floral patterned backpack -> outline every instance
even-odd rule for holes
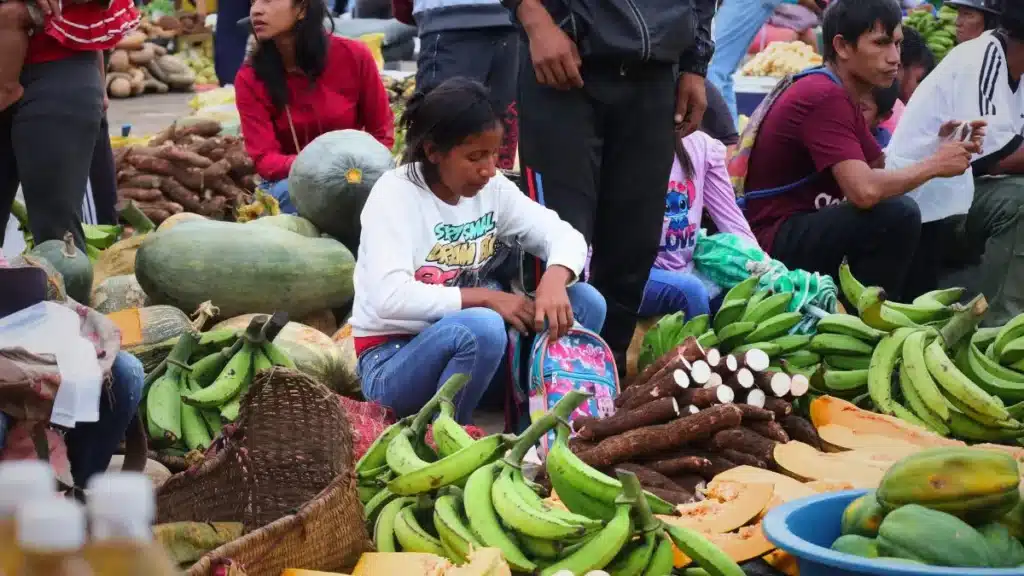
[[[595,333],[575,323],[568,333],[557,341],[551,341],[546,330],[535,336],[530,356],[529,375],[529,409],[532,420],[545,414],[568,392],[575,389],[590,393],[591,397],[577,408],[570,420],[582,415],[605,417],[614,413],[614,400],[619,392],[618,372],[612,353],[605,341]],[[555,436],[554,430],[540,440],[540,456],[544,457]]]

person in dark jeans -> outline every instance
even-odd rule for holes
[[[858,104],[876,88],[891,87],[900,67],[901,9],[896,0],[833,0],[823,17],[824,71],[799,78],[775,99],[758,129],[756,141],[750,153],[745,185],[747,217],[762,249],[791,268],[836,275],[843,258],[848,258],[854,274],[865,284],[882,286],[893,299],[900,300],[920,235],[921,217],[915,201],[903,195],[933,178],[960,175],[968,169],[972,153],[980,149],[980,141],[944,142],[931,157],[899,170],[884,170],[882,151],[871,132]]]
[[[520,57],[519,90],[520,156],[527,193],[553,210],[582,233],[593,248],[589,281],[608,299],[608,314],[602,333],[623,372],[644,289],[659,246],[665,207],[665,192],[672,163],[675,140],[697,129],[706,106],[705,75],[713,49],[709,27],[715,11],[715,0],[583,0],[570,6],[560,0],[504,0],[524,34]]]
[[[214,67],[221,86],[225,86],[234,83],[236,75],[245,60],[247,43],[251,32],[251,25],[240,25],[239,21],[249,16],[250,10],[250,3],[245,0],[220,0],[218,7],[218,15],[217,22],[214,32]]]
[[[450,78],[463,77],[479,81],[488,88],[494,105],[503,115],[505,129],[498,167],[508,170],[513,168],[518,144],[518,127],[515,101],[519,52],[519,37],[507,12],[498,0],[392,0],[394,17],[401,22],[418,27],[420,43],[416,75],[417,90],[428,91]]]

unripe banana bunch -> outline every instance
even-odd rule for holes
[[[769,290],[758,289],[759,277],[753,276],[736,285],[727,292],[713,322],[714,334],[718,340],[716,344],[720,351],[738,356],[752,349],[762,350],[772,361],[771,370],[776,371],[784,370],[792,375],[799,374],[806,376],[809,368],[820,362],[820,358],[807,351],[812,337],[799,333],[809,320],[799,311],[790,311],[793,296],[791,292],[774,293]]]
[[[904,25],[915,29],[922,37],[939,62],[956,45],[956,29],[955,25],[957,13],[953,7],[943,6],[935,16],[929,11],[914,11],[904,19]]]
[[[243,333],[229,335],[221,350],[199,358],[189,365],[189,359],[195,349],[208,347],[207,336],[221,338],[221,333],[198,334],[190,331],[181,336],[165,362],[149,376],[142,409],[150,441],[158,446],[169,447],[179,446],[186,452],[193,450],[205,451],[220,432],[223,422],[233,422],[238,418],[241,402],[255,374],[275,366],[294,368],[293,361],[271,341],[288,320],[282,313],[269,319],[265,316],[256,317]]]
[[[844,261],[839,272],[840,286],[847,301],[855,303],[859,316],[833,315],[820,321],[810,349],[824,355],[824,363],[812,384],[832,394],[849,397],[865,393],[876,411],[892,415],[941,435],[981,442],[1002,442],[1024,437],[1024,425],[1017,420],[1024,415],[1024,403],[1006,407],[1006,402],[1024,401],[1024,376],[1012,366],[1024,358],[1024,332],[1024,315],[999,328],[976,329],[988,305],[981,294],[966,305],[957,304],[965,292],[962,288],[939,289],[922,295],[909,304],[886,301],[883,289],[860,284]]]

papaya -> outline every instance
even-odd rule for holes
[[[1024,541],[1024,498],[1019,503],[998,521],[1000,523],[1007,527],[1012,535],[1020,540]]]
[[[1024,565],[1024,544],[1014,537],[1006,526],[1000,523],[990,523],[977,527],[977,531],[984,537],[990,549],[991,557],[994,562],[991,567],[996,568],[1008,568]]]
[[[1020,475],[1017,462],[1011,455],[1002,452],[956,447],[931,448],[911,455],[893,465],[884,475],[876,492],[878,503],[890,510],[909,504],[915,504],[954,515],[975,525],[987,523],[1003,517],[1020,501]]]
[[[878,501],[874,491],[870,491],[849,504],[843,513],[841,523],[841,535],[856,535],[869,538],[877,536],[879,527],[885,516],[887,511]]]
[[[883,520],[876,540],[881,556],[911,560],[935,566],[956,567],[990,567],[993,563],[988,543],[983,535],[956,516],[914,504],[908,504],[890,512]]]
[[[838,537],[831,546],[832,550],[839,552],[866,558],[879,558],[879,552],[878,545],[875,539],[853,534],[849,534]]]

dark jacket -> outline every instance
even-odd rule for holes
[[[629,61],[679,63],[681,72],[691,72],[704,76],[714,48],[710,28],[716,9],[716,0],[541,0],[553,18],[576,42],[583,58]],[[518,5],[517,0],[502,0],[507,5]]]

